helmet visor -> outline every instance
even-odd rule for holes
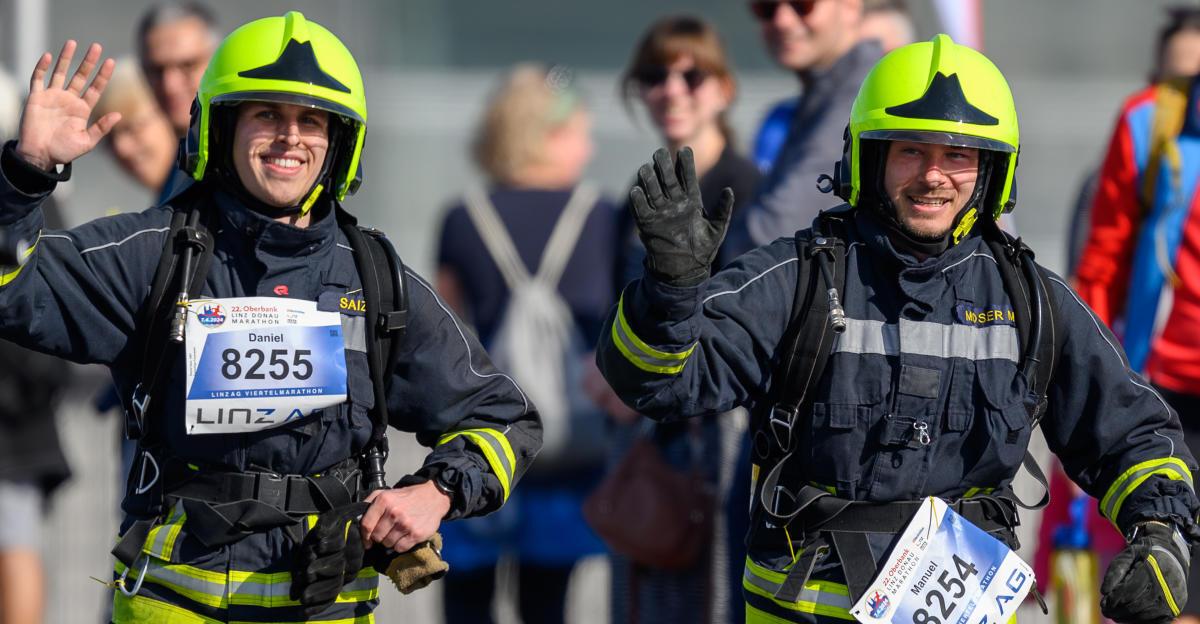
[[[1015,147],[1005,142],[976,136],[957,133],[913,130],[868,130],[861,133],[860,139],[900,141],[908,141],[920,143],[935,144],[972,148],[1008,153],[1012,153],[1016,151]]]
[[[290,104],[322,110],[343,117],[356,124],[365,124],[361,116],[347,107],[325,99],[303,94],[272,91],[243,91],[219,95],[212,98],[212,104],[235,104],[246,101],[269,102]]]

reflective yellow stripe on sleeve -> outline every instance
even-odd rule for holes
[[[649,372],[672,375],[682,372],[687,360],[695,350],[695,344],[683,352],[673,353],[658,350],[649,345],[635,335],[624,314],[623,295],[619,301],[615,322],[612,323],[611,340],[625,358],[637,368]]]
[[[24,265],[12,267],[4,267],[0,268],[0,287],[6,286],[18,277]],[[27,259],[33,254],[36,249],[37,245],[40,240],[41,232],[39,231],[38,236],[38,240],[25,251],[23,255],[23,259]]]
[[[499,431],[487,428],[448,432],[437,441],[439,446],[448,442],[461,435],[481,450],[500,483],[502,488],[504,502],[509,496],[512,482],[514,478],[516,465],[515,455],[510,444],[505,436]]]
[[[1145,461],[1130,467],[1115,480],[1100,502],[1101,513],[1115,524],[1124,500],[1144,482],[1154,475],[1160,475],[1168,479],[1185,481],[1194,490],[1192,475],[1184,461],[1178,458],[1172,457]]]

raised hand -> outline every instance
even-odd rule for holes
[[[38,61],[31,76],[30,93],[23,110],[16,149],[16,154],[28,162],[47,171],[58,165],[67,164],[90,151],[112,128],[120,119],[120,113],[109,113],[89,126],[89,119],[112,74],[115,63],[112,59],[104,60],[94,78],[89,82],[89,78],[101,59],[102,47],[97,43],[91,44],[79,66],[68,81],[68,73],[76,48],[75,40],[68,40],[61,50],[47,86],[44,79],[52,61],[51,53],[45,53]]]
[[[725,187],[717,204],[706,214],[703,207],[691,148],[685,147],[679,151],[674,166],[668,151],[661,148],[654,153],[651,164],[645,164],[638,170],[638,183],[630,192],[631,205],[639,235],[647,250],[647,268],[660,280],[671,285],[684,287],[697,285],[708,278],[711,266],[728,227],[734,199],[732,189]]]

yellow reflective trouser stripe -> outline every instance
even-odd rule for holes
[[[1148,554],[1147,559],[1153,571],[1163,593],[1171,610],[1173,615],[1178,615],[1180,610],[1167,583],[1162,574],[1158,563],[1153,554]]]
[[[453,432],[443,435],[439,440],[438,445],[444,444],[461,435],[466,438],[481,450],[501,484],[505,502],[509,495],[516,465],[515,456],[511,446],[506,437],[499,431],[487,428],[480,428]]]
[[[963,498],[969,498],[981,494],[989,494],[995,489],[989,487],[987,488],[975,487],[970,488],[964,493]]]
[[[611,340],[626,359],[637,368],[649,372],[674,375],[682,372],[687,360],[694,351],[695,344],[683,352],[673,353],[658,350],[650,346],[635,335],[624,314],[622,296],[618,305],[616,320],[612,323]]]
[[[230,604],[244,606],[256,606],[269,608],[298,605],[300,602],[290,599],[291,572],[265,573],[230,570],[229,574],[205,570],[181,564],[165,564],[152,558],[148,562],[145,581],[165,587],[196,603],[215,608],[227,609]],[[378,573],[370,566],[360,571],[356,579],[345,585],[335,602],[363,602],[376,599],[378,595]],[[118,575],[124,572],[125,566],[117,561],[115,568]]]
[[[5,286],[17,278],[24,266],[16,266],[14,267],[6,267],[0,268],[0,287]],[[40,239],[41,233],[39,230],[37,241],[27,249],[23,255],[23,259],[31,256],[34,252]]]
[[[749,592],[767,598],[784,609],[839,619],[854,620],[849,611],[851,604],[847,585],[819,580],[810,580],[806,582],[796,602],[783,602],[774,597],[787,577],[786,573],[774,571],[761,566],[747,557],[742,587]],[[750,622],[750,612],[754,608],[747,605],[747,621]],[[757,619],[761,622],[786,621],[781,620]],[[763,617],[774,617],[756,610]]]
[[[333,620],[307,620],[303,622],[276,622],[273,624],[305,624],[309,622],[316,624],[373,624],[376,622],[372,614],[350,618],[345,618]],[[258,622],[230,621],[230,624],[263,624]]]
[[[1172,480],[1183,480],[1194,490],[1193,480],[1190,471],[1184,461],[1178,458],[1172,457],[1142,462],[1133,466],[1120,475],[1112,484],[1101,501],[1100,508],[1105,517],[1116,523],[1123,501],[1144,482],[1151,477],[1157,474]]]
[[[142,551],[146,554],[166,561],[170,561],[179,533],[186,519],[186,514],[183,509],[182,502],[177,502],[166,522],[155,526],[149,533],[143,546]]]
[[[119,592],[115,592],[112,621],[116,624],[140,624],[151,622],[158,624],[221,624],[219,620],[208,618],[171,604],[140,595],[129,599]],[[322,620],[321,624],[374,624],[375,620],[372,614],[362,616],[332,620]],[[262,624],[260,623],[234,621],[230,624]]]
[[[217,620],[208,618],[171,604],[140,595],[130,598],[126,597],[120,592],[114,592],[112,620],[115,624],[139,624],[147,622],[166,624],[222,624]]]

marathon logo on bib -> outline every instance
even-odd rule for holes
[[[205,305],[197,315],[199,322],[206,327],[217,327],[224,323],[226,318],[220,305]]]
[[[955,308],[957,321],[962,324],[971,325],[979,327],[995,325],[1006,325],[1015,326],[1016,322],[1015,313],[1011,306],[976,307],[968,304],[960,303]]]
[[[877,576],[849,612],[860,622],[868,624],[1002,624],[1008,622],[1034,584],[1033,570],[1005,545],[949,508],[944,501],[930,496],[909,523]]]
[[[187,381],[185,413],[187,434],[238,433],[277,427],[346,401],[347,377],[340,313],[317,310],[317,302],[289,299],[250,297],[190,302],[186,339]]]

